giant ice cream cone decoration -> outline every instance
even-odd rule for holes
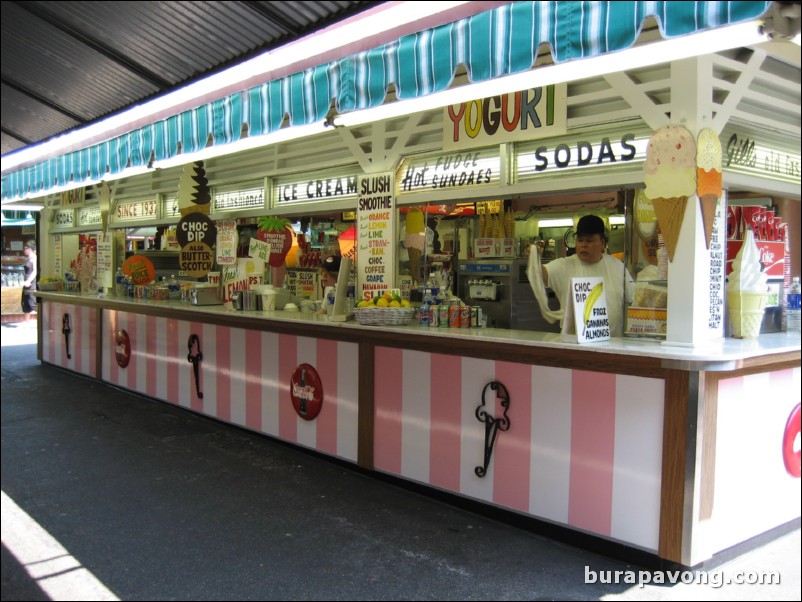
[[[715,131],[708,129],[704,129],[699,132],[697,143],[697,193],[699,197],[704,229],[706,246],[709,250],[715,216],[717,203],[722,193],[722,172],[721,162],[722,152],[719,138]]]
[[[409,254],[410,268],[410,273],[414,282],[417,282],[419,275],[419,263],[422,252],[425,247],[425,218],[423,212],[416,207],[409,210],[406,217],[405,226],[405,238],[404,242]]]
[[[648,144],[647,157],[644,167],[645,195],[652,201],[660,230],[664,237],[670,260],[673,260],[688,198],[696,192],[696,145],[693,137],[688,130],[680,126],[669,125],[655,131]]]
[[[764,315],[764,310],[768,295],[767,275],[763,272],[760,257],[760,252],[756,244],[752,230],[748,229],[741,248],[732,263],[732,270],[728,276],[727,291],[728,309],[732,336],[736,338],[754,338],[759,335]]]
[[[202,161],[185,164],[179,182],[177,204],[182,218],[192,213],[200,213],[209,216],[211,203],[210,190]]]

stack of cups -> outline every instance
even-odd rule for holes
[[[656,254],[657,254],[657,280],[667,280],[668,276],[668,272],[669,254],[662,234],[658,234],[658,242]]]

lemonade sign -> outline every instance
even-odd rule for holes
[[[244,290],[250,290],[251,286],[263,283],[265,261],[253,258],[238,258],[236,264],[232,266],[223,266],[221,275],[221,279],[223,290],[223,299],[224,303],[231,301],[234,292]]]

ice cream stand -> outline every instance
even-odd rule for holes
[[[780,450],[788,417],[800,398],[800,345],[781,332],[750,339],[724,337],[724,318],[711,322],[711,308],[723,308],[724,267],[713,265],[710,249],[726,240],[726,190],[742,176],[721,166],[723,190],[710,223],[696,190],[654,194],[654,198],[687,197],[683,214],[662,219],[672,223],[667,274],[667,326],[664,339],[624,338],[589,346],[569,344],[553,333],[498,329],[434,329],[417,325],[367,327],[303,313],[235,311],[222,306],[205,307],[43,291],[41,349],[43,361],[392,476],[520,515],[587,546],[622,546],[662,560],[693,566],[730,547],[799,520],[799,481],[793,477]],[[541,140],[503,143],[482,152],[492,162],[492,178],[470,187],[450,186],[434,192],[405,185],[396,175],[391,196],[398,205],[509,197],[541,191],[643,188],[646,141],[663,127],[682,125],[694,142],[712,117],[712,107],[687,91],[678,74],[707,75],[706,59],[685,59],[660,72],[674,92],[671,124],[663,111],[640,107],[627,113],[635,126],[609,126],[601,133],[574,114],[576,134],[560,133]],[[292,148],[295,161],[328,176],[333,168],[318,156],[322,147],[345,149],[340,173],[354,173],[354,161],[384,175],[386,162],[398,166],[397,174],[421,159],[453,156],[453,151],[432,143],[431,123],[416,114],[403,119],[407,145],[390,157],[386,148],[369,153],[354,140],[384,132],[387,122],[330,130],[313,139],[214,160],[205,166],[212,180],[220,181],[252,164],[285,182],[305,172],[282,169],[281,150]],[[510,427],[487,444],[485,423],[477,419],[477,407],[485,400],[506,414]],[[607,160],[581,169],[561,164],[565,148],[583,148],[602,149]],[[273,213],[311,212],[320,199],[304,202],[265,194]],[[798,183],[753,177],[755,188],[798,197]],[[164,172],[155,186],[173,194],[179,177]],[[322,404],[314,420],[298,413],[304,399]],[[534,167],[525,174],[513,158],[531,149]],[[576,84],[567,95],[576,104],[595,94]],[[613,73],[614,93],[631,99],[634,92]],[[559,159],[538,172],[538,154]],[[696,186],[699,167],[694,152],[693,175]],[[636,138],[645,143],[629,155]],[[611,120],[600,108],[597,120]],[[756,393],[771,389],[771,400]],[[710,299],[711,284],[721,296]]]

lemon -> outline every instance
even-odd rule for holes
[[[407,308],[411,307],[411,305],[410,301],[403,299],[400,303],[401,307]]]
[[[392,308],[401,307],[401,303],[395,299],[389,303],[389,307],[394,307]]]
[[[382,297],[382,298],[379,299],[376,304],[379,307],[388,307],[389,303],[386,299]]]
[[[393,300],[393,296],[388,292],[387,292],[382,295],[382,298],[389,302]]]
[[[357,307],[361,308],[373,306],[371,302],[366,300],[361,300],[357,305]]]

